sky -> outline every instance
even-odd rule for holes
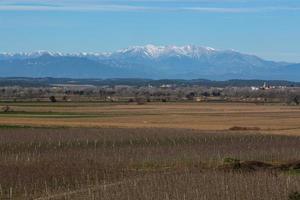
[[[69,53],[82,52],[108,52],[132,46],[151,44],[158,45],[195,45],[212,47],[218,49],[233,49],[241,52],[253,54],[269,60],[295,62],[300,62],[300,0],[294,0],[0,0],[0,52],[30,52],[40,50],[57,51]]]

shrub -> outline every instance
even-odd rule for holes
[[[233,158],[229,157],[227,157],[223,159],[223,163],[225,166],[229,166],[233,169],[239,169],[241,166],[240,160],[238,159]]]
[[[300,200],[300,193],[298,192],[292,192],[289,196],[288,200]]]
[[[137,98],[136,97],[136,101],[137,105],[142,105],[146,104],[146,99],[141,97]]]
[[[67,96],[63,96],[62,99],[64,101],[68,101],[69,100]]]
[[[56,98],[54,97],[56,96],[51,96],[50,95],[49,100],[54,103],[55,102],[57,102]]]
[[[2,106],[2,111],[6,113],[7,112],[12,112],[13,111],[10,106],[4,106],[3,108]]]

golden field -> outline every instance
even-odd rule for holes
[[[291,134],[296,135],[300,134],[300,107],[277,104],[261,104],[259,105],[251,103],[168,103],[149,103],[144,105],[140,105],[125,103],[86,103],[82,102],[78,103],[68,102],[62,103],[0,103],[1,107],[7,105],[11,107],[12,112],[4,113],[0,113],[0,125],[41,126],[76,127],[115,127],[140,128],[144,127],[159,128],[179,128],[212,131],[210,130],[226,131],[233,127],[242,127],[246,129],[254,129],[264,133],[285,134]]]

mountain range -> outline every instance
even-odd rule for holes
[[[254,79],[283,80],[300,81],[300,63],[277,62],[265,60],[257,56],[243,53],[233,50],[218,50],[213,48],[190,45],[178,47],[179,46],[161,46],[147,45],[145,46],[136,46],[109,53],[66,53],[42,51],[27,53],[0,53],[0,77],[45,77],[86,78],[140,78],[163,79],[193,79],[202,78],[215,80],[240,79]]]

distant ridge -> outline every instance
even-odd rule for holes
[[[62,77],[73,78],[98,78],[105,79],[110,78],[175,79],[196,79],[201,78],[215,80],[242,79],[259,79],[282,80],[300,81],[300,64],[294,63],[268,61],[253,55],[246,54],[233,50],[220,50],[209,47],[204,47],[192,45],[180,46],[161,46],[148,45],[144,46],[135,46],[113,52],[105,53],[64,53],[58,52],[40,51],[28,53],[0,53],[0,77],[53,77],[58,78]]]
[[[262,86],[266,82],[273,86],[295,86],[300,87],[300,82],[296,82],[277,80],[242,80],[234,79],[236,80],[216,81],[201,79],[186,80],[180,79],[163,79],[159,80],[145,79],[82,79],[60,78],[52,78],[48,77],[44,78],[37,78],[15,77],[9,77],[7,78],[0,78],[0,87],[9,86],[32,87],[51,87],[58,84],[67,85],[81,85],[104,86],[115,86],[119,85],[138,86],[150,86],[148,85],[156,86],[160,86],[164,84],[173,84],[179,86],[189,86],[196,85],[200,86],[219,87],[225,87],[230,86],[234,87],[257,86]]]

